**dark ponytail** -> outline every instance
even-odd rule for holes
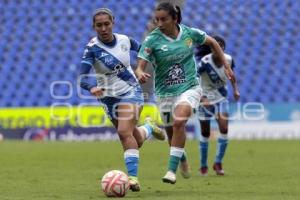
[[[179,6],[175,6],[177,13],[177,23],[180,24],[182,20],[181,11],[180,7]]]
[[[177,22],[178,24],[181,23],[182,20],[181,11],[180,7],[176,5],[174,5],[169,2],[162,2],[164,3],[160,3],[156,8],[157,11],[162,10],[166,11],[173,19],[176,19],[177,17]]]

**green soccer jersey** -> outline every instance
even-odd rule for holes
[[[155,87],[155,94],[160,97],[177,96],[194,86],[199,84],[197,78],[197,72],[196,63],[194,55],[194,48],[195,44],[202,45],[205,41],[206,33],[198,29],[188,27],[183,25],[179,25],[180,31],[176,39],[172,39],[161,32],[158,28],[152,31],[146,38],[137,56],[152,63],[154,67]]]

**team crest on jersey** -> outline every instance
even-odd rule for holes
[[[186,81],[185,78],[185,74],[183,66],[180,64],[178,63],[170,67],[169,71],[168,72],[168,77],[165,82],[167,86],[168,85],[172,85],[184,83]]]
[[[191,38],[188,38],[186,39],[185,40],[186,47],[187,45],[190,49],[192,47],[193,43],[192,39]]]
[[[123,52],[127,52],[128,51],[128,47],[124,44],[121,45],[121,49]]]

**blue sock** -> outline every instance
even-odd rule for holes
[[[139,158],[139,151],[136,149],[127,149],[124,153],[124,158],[127,170],[127,172],[129,176],[133,176],[137,177],[138,170]]]
[[[199,145],[200,147],[200,153],[201,167],[207,167],[208,165],[207,166],[208,150],[209,145],[208,141],[200,141]]]
[[[215,163],[222,163],[223,157],[224,157],[228,142],[227,135],[225,134],[221,134],[219,138],[218,137],[217,146],[217,150],[216,154]]]

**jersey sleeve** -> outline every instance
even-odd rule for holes
[[[139,42],[138,41],[134,39],[129,37],[130,43],[130,50],[137,52],[138,52],[141,46]]]
[[[149,36],[148,36],[142,44],[138,54],[138,57],[152,63],[154,61],[153,56],[153,37]]]
[[[191,30],[191,36],[193,40],[196,44],[201,45],[205,42],[206,37],[206,33],[203,31],[199,29],[193,28],[189,29]]]
[[[92,65],[91,66],[93,65],[95,61],[94,57],[94,53],[92,51],[91,47],[87,46],[84,51],[83,56],[81,61],[82,65],[84,63],[88,65]]]
[[[203,73],[205,72],[205,66],[203,62],[204,61],[200,61],[198,65],[198,69],[197,72],[199,76]]]
[[[85,51],[84,49],[84,54],[82,58],[80,67],[78,72],[78,76],[81,88],[89,91],[92,87],[96,86],[96,80],[90,80],[87,75],[90,71],[94,63],[94,57],[93,52],[92,52],[90,47],[86,47]]]

